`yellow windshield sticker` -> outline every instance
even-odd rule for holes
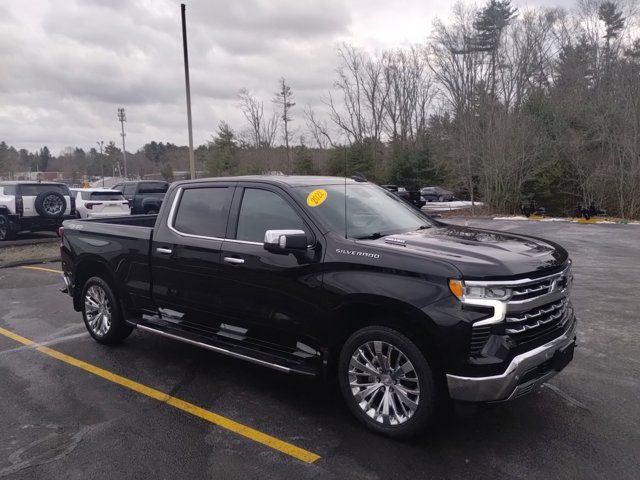
[[[326,199],[328,195],[327,191],[323,189],[316,189],[309,193],[307,199],[307,203],[309,207],[316,207],[322,204]]]

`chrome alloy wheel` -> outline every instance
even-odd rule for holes
[[[61,213],[63,209],[63,204],[59,196],[55,195],[47,195],[43,200],[42,208],[49,214],[52,215],[57,215]]]
[[[84,301],[85,307],[85,315],[89,327],[96,336],[104,336],[109,330],[111,326],[111,305],[104,289],[97,285],[92,285],[86,292]]]
[[[350,359],[348,376],[351,391],[360,408],[373,420],[384,425],[400,425],[411,419],[418,407],[420,396],[420,386],[416,370],[405,354],[392,344],[382,341],[370,341],[357,348]]]

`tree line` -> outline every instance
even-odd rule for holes
[[[460,3],[453,6],[449,22],[436,20],[427,44],[372,54],[345,44],[339,47],[334,88],[322,98],[320,106],[293,110],[293,92],[283,79],[273,115],[265,115],[265,104],[243,89],[238,104],[249,126],[237,133],[222,122],[210,148],[209,173],[235,173],[242,170],[242,150],[272,150],[280,122],[286,141],[287,162],[283,171],[298,172],[314,168],[324,173],[353,175],[356,171],[375,181],[415,187],[439,183],[472,200],[480,199],[496,211],[516,211],[521,203],[534,200],[556,213],[571,213],[578,204],[596,204],[621,217],[640,217],[640,39],[637,34],[637,11],[616,1],[581,0],[573,11],[556,8],[541,8],[518,11],[509,0],[491,0],[479,8]],[[290,132],[299,132],[297,160],[291,163]],[[289,104],[283,108],[283,94],[286,90]]]
[[[346,44],[338,46],[334,86],[312,106],[296,105],[294,86],[281,78],[272,97],[263,100],[246,89],[239,90],[237,102],[244,122],[235,128],[221,120],[210,141],[196,149],[196,164],[210,175],[245,174],[279,171],[284,173],[350,175],[360,172],[372,181],[415,187],[438,184],[453,190],[463,197],[484,202],[496,211],[516,211],[521,203],[533,199],[554,213],[571,213],[578,203],[596,203],[615,215],[640,218],[640,38],[637,34],[637,11],[628,5],[609,0],[580,0],[575,9],[539,8],[519,11],[509,0],[489,0],[479,8],[461,3],[453,5],[449,21],[435,20],[427,42],[407,48],[370,53]],[[129,171],[142,174],[160,170],[169,179],[174,169],[187,169],[187,147],[152,141],[130,157]],[[108,153],[71,149],[45,163],[49,168],[63,157],[66,167],[96,174],[102,164],[117,165],[119,151],[112,142]],[[0,143],[0,172],[9,152],[23,164],[43,166],[43,150],[27,155]]]

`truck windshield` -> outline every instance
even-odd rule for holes
[[[378,238],[386,235],[430,227],[434,225],[427,217],[407,203],[384,189],[372,184],[357,184],[349,183],[346,187],[346,230],[346,235],[351,238]],[[295,189],[312,215],[317,215],[332,231],[345,233],[345,185],[327,185],[299,187]]]

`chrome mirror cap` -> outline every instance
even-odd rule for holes
[[[295,229],[289,229],[285,230],[268,230],[265,232],[264,243],[264,248],[275,253],[290,253],[297,251],[306,250],[307,246],[307,238],[306,234],[303,230]]]

